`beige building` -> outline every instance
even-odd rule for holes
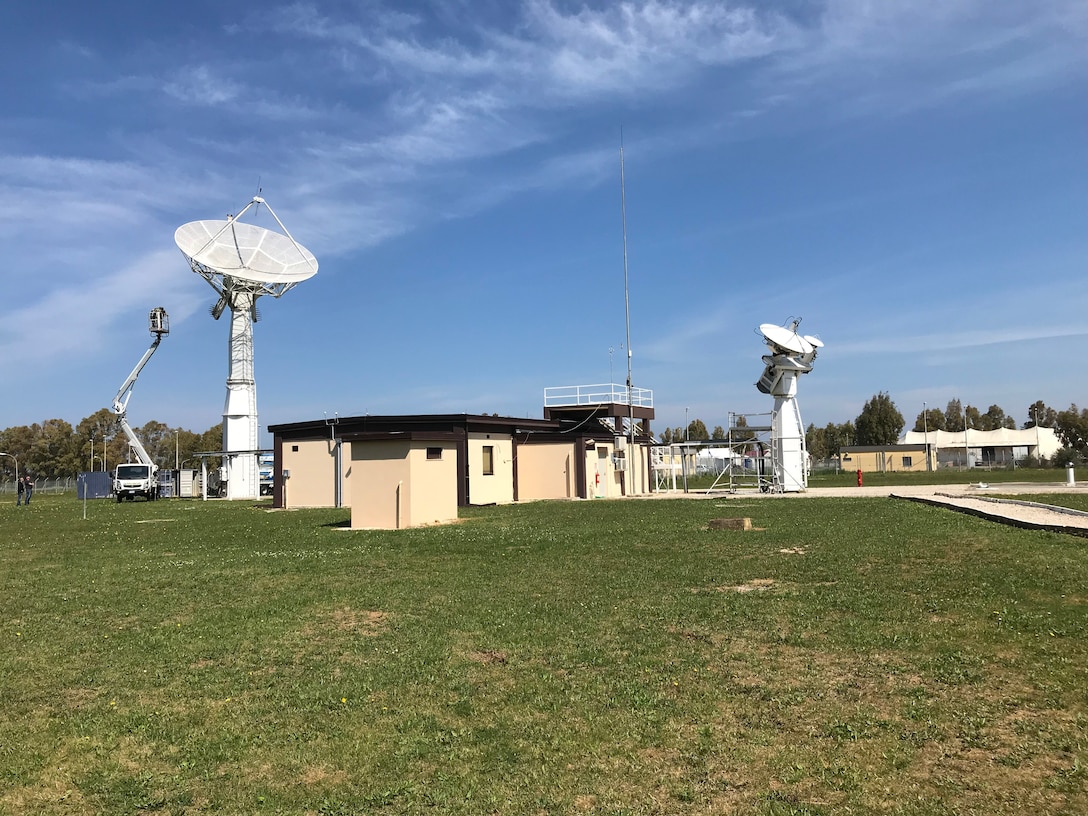
[[[843,447],[839,452],[840,468],[845,471],[880,472],[923,472],[937,469],[936,449],[922,444],[892,444],[884,446],[855,446]],[[927,453],[930,459],[927,464]]]
[[[606,498],[650,493],[649,422],[653,417],[652,405],[633,409],[625,404],[596,403],[546,407],[544,420],[466,414],[434,415],[368,416],[272,425],[274,460],[273,500],[276,507],[351,507],[351,527],[394,529],[453,521],[460,507],[542,499]],[[632,435],[629,421],[632,416],[640,423]],[[616,427],[627,430],[618,437]]]
[[[900,440],[900,444],[927,444],[935,450],[942,466],[982,466],[997,467],[1010,466],[1029,457],[1043,461],[1051,459],[1063,445],[1052,427],[1032,427],[1021,429],[1002,428],[990,431],[983,431],[971,429],[955,431],[906,432]]]

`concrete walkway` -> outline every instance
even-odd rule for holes
[[[974,515],[994,521],[1030,529],[1050,530],[1088,537],[1088,513],[1055,506],[1012,499],[997,499],[992,494],[1007,496],[1022,494],[1088,494],[1088,484],[1071,484],[1067,482],[1045,482],[983,483],[931,485],[812,488],[800,493],[718,492],[661,493],[653,495],[660,498],[710,498],[728,501],[738,499],[782,500],[831,497],[889,497],[916,501]]]
[[[1029,529],[1047,530],[1088,537],[1088,513],[1058,506],[1005,498],[997,498],[980,495],[967,496],[938,492],[929,496],[892,496],[948,508],[1002,523]]]

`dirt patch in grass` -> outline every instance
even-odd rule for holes
[[[333,611],[331,618],[337,628],[342,631],[357,632],[364,635],[375,635],[386,628],[390,616],[387,612],[372,610],[354,610],[348,607]]]
[[[597,808],[598,796],[591,794],[582,794],[574,796],[574,808],[580,812],[589,812]]]
[[[330,771],[325,765],[318,765],[316,766],[310,766],[304,769],[300,776],[300,781],[303,785],[310,786],[322,786],[339,785],[344,783],[348,780],[348,776],[346,772],[342,770],[334,770]]]
[[[71,687],[64,689],[60,694],[66,708],[70,710],[85,710],[98,701],[101,692],[93,688],[85,687]]]
[[[32,785],[14,788],[0,796],[0,812],[14,814],[65,814],[65,816],[92,815],[98,811],[83,798],[82,794],[70,780],[64,779],[43,779]]]
[[[739,593],[760,592],[768,590],[776,584],[775,580],[767,578],[757,578],[742,584],[730,586],[720,586],[715,589],[720,592],[734,592]]]
[[[495,665],[493,664],[505,665],[508,660],[507,652],[495,650],[481,650],[468,653],[469,659],[475,662],[487,665]]]
[[[992,751],[985,749],[952,750],[947,743],[932,743],[922,748],[915,757],[908,774],[916,786],[937,796],[955,795],[959,801],[977,806],[980,812],[993,803],[994,792],[999,791],[1009,801],[1015,801],[1025,812],[1048,813],[1083,813],[1088,800],[1082,784],[1077,790],[1067,793],[1055,789],[1054,781],[1061,770],[1050,757],[1012,767],[997,761]]]
[[[722,642],[723,636],[718,633],[710,633],[700,632],[685,628],[673,626],[667,626],[666,631],[670,634],[675,635],[686,640],[714,644]]]
[[[308,638],[317,638],[321,632],[331,629],[343,633],[351,633],[366,637],[376,636],[387,630],[391,614],[377,610],[357,610],[346,606],[340,608],[316,613],[316,620],[304,625],[301,633]]]

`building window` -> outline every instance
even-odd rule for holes
[[[293,453],[294,452],[298,452],[299,450],[299,446],[297,445],[292,445],[291,449]]]
[[[908,468],[912,467],[912,456],[903,456],[902,459],[903,467]]]
[[[494,446],[489,445],[482,448],[483,457],[482,474],[485,475],[494,475]]]
[[[428,447],[426,450],[426,458],[429,460],[442,460],[442,453],[443,449],[440,447]]]

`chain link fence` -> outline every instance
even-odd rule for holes
[[[46,479],[34,479],[34,490],[36,494],[58,494],[76,490],[76,480],[73,476],[68,478]],[[17,492],[17,484],[14,479],[0,481],[0,495],[16,496]]]

